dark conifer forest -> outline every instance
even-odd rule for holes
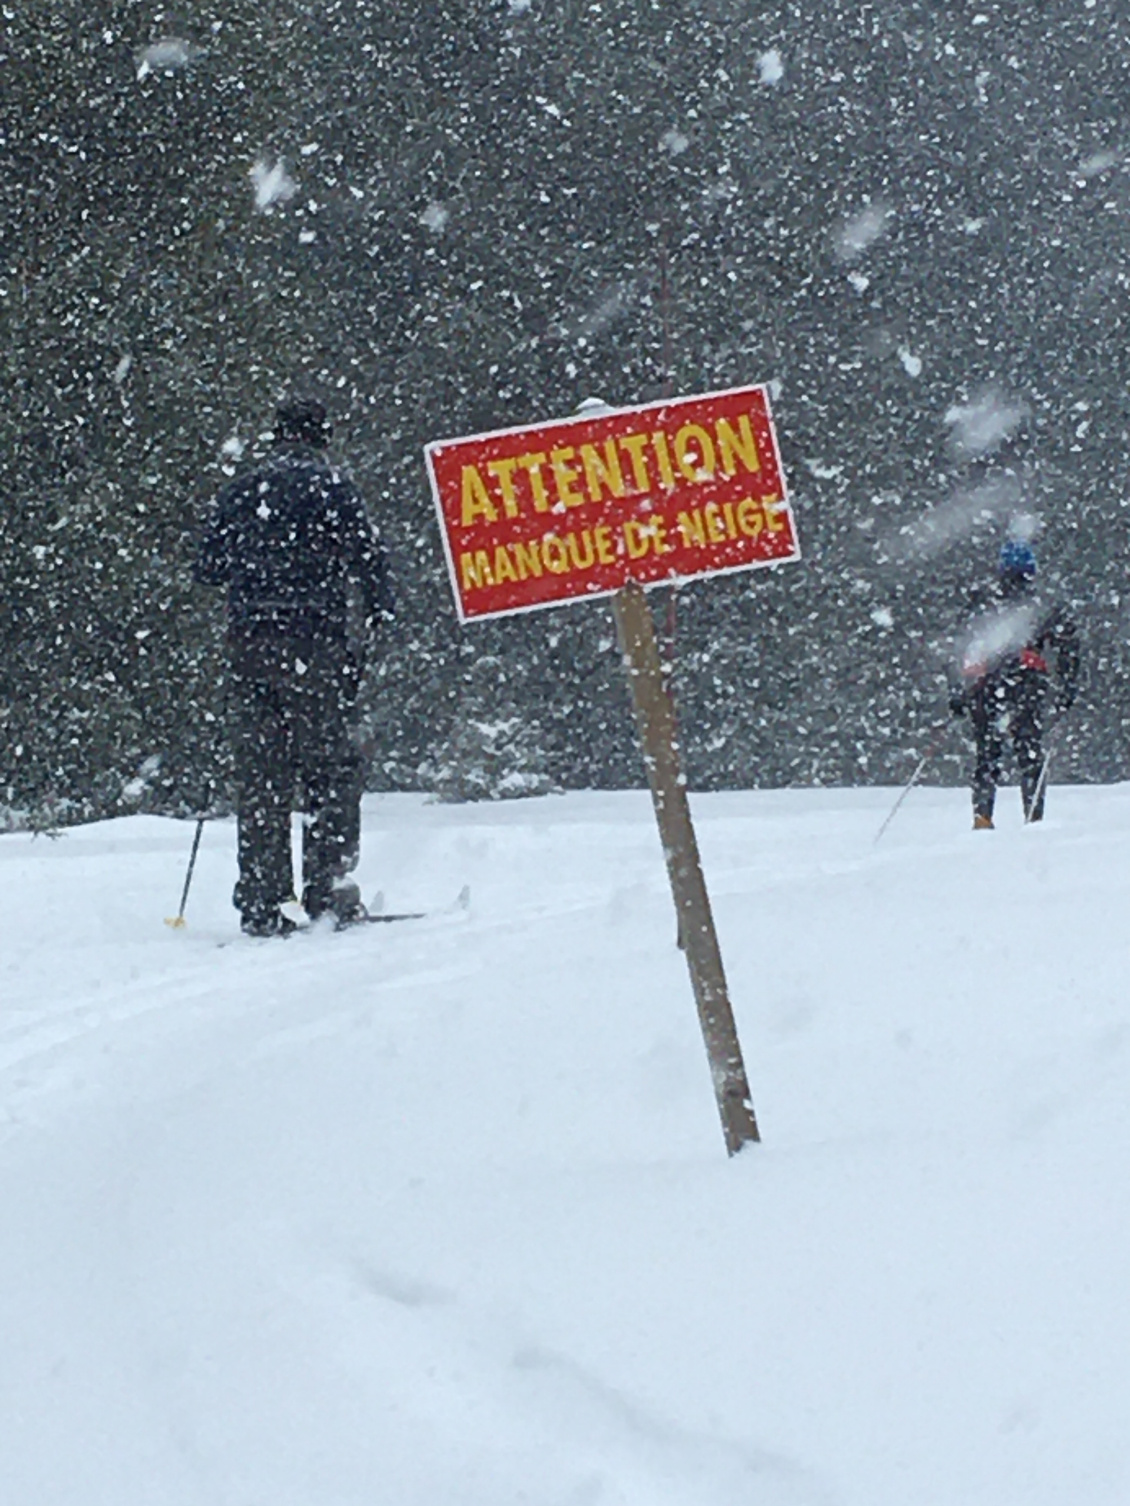
[[[956,636],[991,586],[998,547],[1018,518],[1036,538],[1042,594],[1070,606],[1083,640],[1084,688],[1058,743],[1056,778],[1110,782],[1129,773],[1130,19],[1119,0],[874,0],[327,0],[212,0],[169,8],[133,0],[6,0],[0,8],[0,821],[50,824],[139,809],[187,815],[229,802],[221,600],[191,580],[192,546],[206,507],[226,478],[261,452],[280,396],[317,395],[334,419],[334,455],[358,481],[394,559],[399,620],[375,651],[363,694],[371,789],[434,789],[441,798],[643,782],[607,601],[459,628],[421,455],[426,441],[569,414],[588,396],[617,405],[758,382],[769,383],[804,562],[655,592],[693,788],[903,782],[945,718]],[[953,783],[965,777],[969,734],[956,722],[926,777]]]

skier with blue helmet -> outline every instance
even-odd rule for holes
[[[1077,627],[1062,606],[1042,607],[1036,596],[1037,560],[1030,541],[1022,537],[1008,537],[999,551],[995,608],[976,623],[966,639],[961,656],[961,682],[951,693],[950,704],[955,716],[970,712],[976,748],[972,785],[974,829],[991,829],[1006,740],[1010,740],[1018,771],[1025,822],[1039,821],[1044,814],[1045,780],[1044,734],[1049,697],[1061,714],[1073,704],[1077,692],[1079,651]]]

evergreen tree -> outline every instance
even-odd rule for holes
[[[546,776],[563,785],[620,784],[641,779],[606,603],[458,629],[420,459],[424,441],[565,414],[591,394],[616,404],[769,379],[804,552],[803,565],[684,587],[669,632],[690,774],[696,785],[894,780],[939,712],[950,647],[969,593],[990,569],[1004,520],[991,506],[947,547],[902,548],[928,516],[1004,481],[1044,517],[1041,553],[1050,585],[1077,608],[1093,674],[1062,767],[1085,779],[1126,775],[1127,232],[1121,81],[1130,44],[1102,6],[1000,0],[976,13],[903,0],[863,7],[817,0],[562,0],[412,0],[196,0],[159,16],[135,0],[42,0],[6,11],[0,45],[0,145],[7,175],[0,210],[0,804],[79,816],[142,807],[186,812],[223,801],[228,776],[218,604],[191,585],[187,566],[202,508],[242,453],[249,458],[280,394],[301,387],[332,407],[340,457],[356,474],[397,557],[401,632],[376,661],[366,693],[376,784],[409,787],[452,735],[470,656],[506,664],[505,699],[538,733]],[[1020,416],[1000,441],[977,452],[954,442],[954,414],[994,393]],[[485,692],[472,713],[487,726],[506,719]]]

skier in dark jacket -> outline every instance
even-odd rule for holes
[[[199,547],[195,573],[199,582],[227,587],[227,640],[232,682],[232,727],[237,779],[239,878],[234,898],[244,932],[257,936],[285,934],[295,926],[279,907],[295,896],[289,819],[295,800],[304,813],[302,907],[312,920],[330,912],[342,924],[363,915],[358,887],[347,878],[358,860],[364,769],[350,732],[367,639],[391,610],[385,556],[356,487],[325,457],[332,430],[322,404],[306,399],[287,402],[277,409],[272,451],[263,463],[226,486],[212,507]]]
[[[951,692],[950,707],[957,716],[970,712],[977,747],[972,790],[975,829],[991,829],[1006,736],[1011,740],[1019,775],[1025,822],[1039,821],[1043,818],[1046,789],[1046,768],[1043,740],[1049,697],[1059,715],[1071,708],[1078,690],[1079,654],[1077,629],[1063,608],[1041,606],[1035,596],[1036,560],[1029,542],[1011,539],[1002,546],[998,564],[998,603],[995,611],[976,625],[965,647],[961,668],[962,684]],[[1054,690],[1050,657],[1054,656]]]

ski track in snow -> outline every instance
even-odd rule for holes
[[[182,884],[191,828],[151,817],[111,822],[43,840],[0,838],[0,892],[7,921],[0,1020],[0,1451],[7,1500],[39,1506],[351,1506],[355,1503],[563,1506],[861,1506],[896,1500],[944,1506],[1115,1506],[1130,1494],[1130,1448],[1124,1440],[1130,1324],[1122,1297],[1130,1220],[1130,1022],[1125,999],[1130,788],[1052,790],[1044,828],[1022,828],[1015,789],[1002,792],[997,832],[971,834],[965,791],[915,790],[877,847],[895,791],[788,791],[694,797],[701,845],[765,1144],[726,1162],[647,795],[587,794],[476,807],[430,806],[410,797],[369,798],[360,882],[395,909],[442,906],[469,882],[469,914],[265,943],[240,939],[228,899],[234,874],[233,824],[208,827],[182,933],[163,926]]]

